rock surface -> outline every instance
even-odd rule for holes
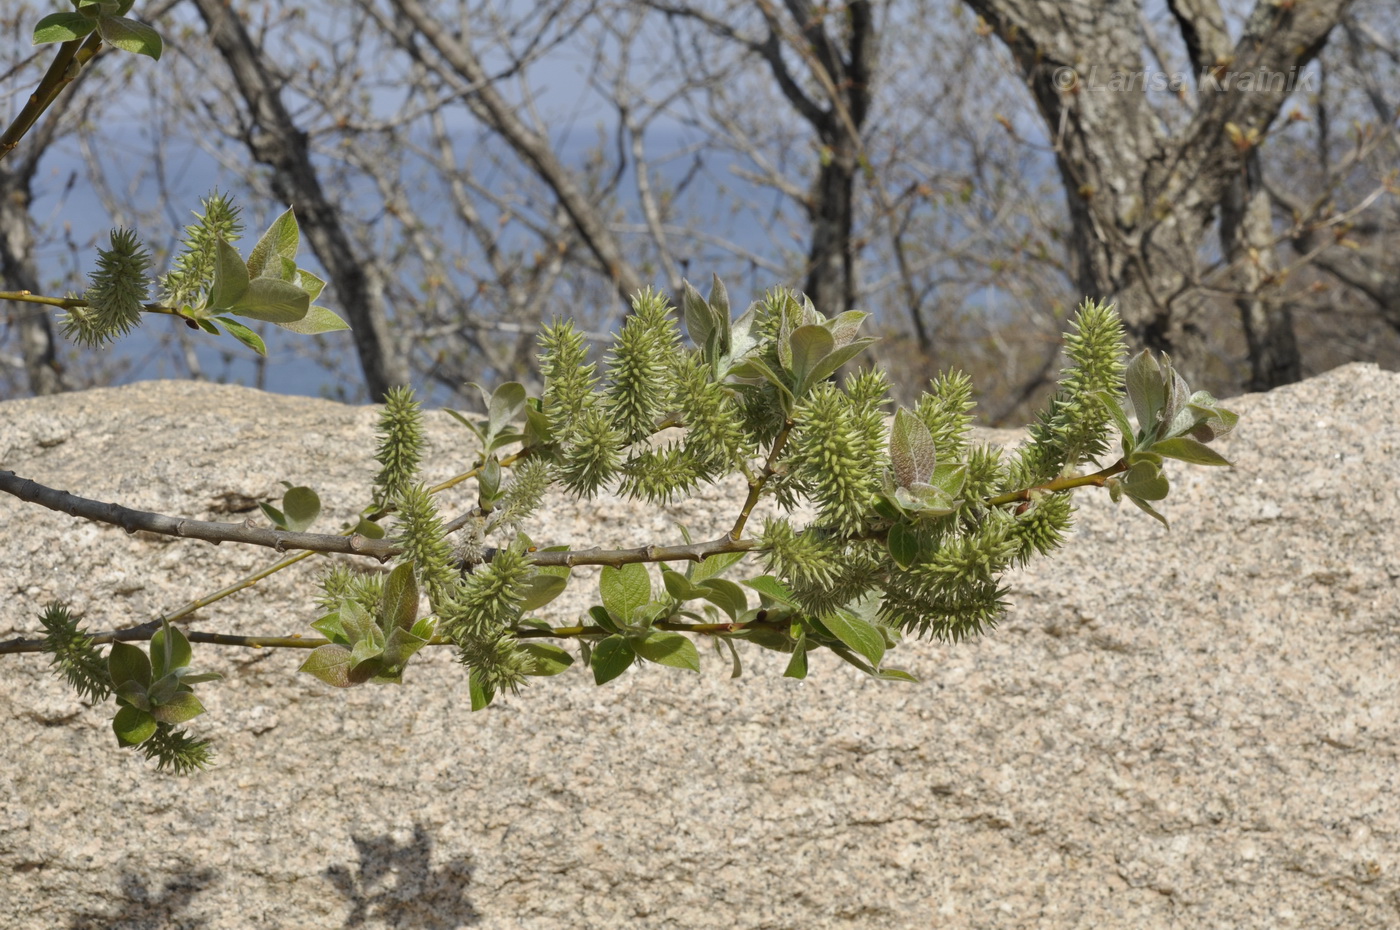
[[[1011,613],[990,637],[959,645],[907,642],[890,657],[922,678],[921,684],[874,683],[822,653],[805,683],[782,678],[780,658],[748,649],[744,678],[730,681],[728,662],[707,651],[702,675],[647,666],[599,689],[577,668],[472,715],[464,678],[446,650],[429,650],[401,686],[338,692],[294,671],[303,654],[198,646],[195,660],[228,676],[199,688],[210,712],[195,723],[221,753],[213,771],[187,779],[167,777],[114,745],[106,709],[85,708],[36,656],[2,656],[0,796],[0,928],[667,927],[1394,927],[1400,924],[1400,548],[1400,375],[1354,364],[1301,384],[1233,401],[1243,424],[1221,447],[1234,470],[1171,466],[1170,533],[1134,509],[1086,492],[1073,548],[1017,577]],[[150,383],[0,405],[0,467],[85,496],[193,518],[243,520],[253,500],[280,497],[282,479],[318,489],[336,526],[366,501],[376,410],[208,385]],[[66,598],[98,629],[141,622],[276,561],[273,552],[127,534],[0,497],[5,552],[0,571],[0,639],[34,631],[44,602]],[[718,491],[658,515],[617,500],[556,507],[531,533],[538,542],[623,544],[676,539],[675,520],[696,528],[731,519],[734,505]],[[198,629],[293,634],[314,618],[311,560],[203,611]],[[462,428],[433,415],[438,480],[461,465]],[[576,578],[562,615],[582,607],[585,584]]]

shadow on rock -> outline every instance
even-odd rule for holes
[[[146,877],[133,873],[124,873],[120,881],[121,891],[115,904],[116,909],[103,912],[88,911],[74,915],[67,924],[68,930],[195,930],[206,925],[205,919],[187,915],[195,897],[213,884],[217,876],[211,869],[178,876],[166,881],[158,892],[151,889]]]
[[[432,866],[433,838],[423,826],[415,825],[412,839],[401,845],[389,834],[371,838],[351,837],[358,851],[358,864],[353,868],[343,865],[330,866],[324,874],[353,907],[343,926],[350,928],[366,926],[371,921],[377,926],[422,928],[426,930],[452,930],[477,923],[480,916],[467,897],[473,868],[465,857]]]

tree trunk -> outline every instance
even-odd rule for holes
[[[301,230],[328,274],[339,307],[348,315],[370,397],[379,402],[391,387],[410,383],[408,360],[394,340],[384,301],[384,284],[370,262],[356,255],[339,209],[325,196],[309,151],[306,134],[297,127],[281,100],[280,90],[238,16],[223,0],[194,0],[214,44],[229,67],[248,108],[249,124],[243,138],[254,159],[273,168],[272,183],[277,197],[295,206]]]
[[[0,169],[0,276],[4,290],[40,292],[38,277],[33,262],[33,238],[30,226],[29,203],[33,162],[24,159],[18,172]],[[68,389],[56,353],[54,333],[48,308],[30,303],[15,303],[11,310],[19,336],[22,356],[30,390],[36,395],[56,394]]]
[[[1142,87],[1124,86],[1124,81],[1145,75],[1139,3],[1044,0],[965,0],[992,28],[1018,61],[1048,128],[1069,203],[1077,284],[1086,296],[1115,300],[1131,338],[1140,345],[1169,353],[1189,380],[1203,369],[1210,354],[1204,327],[1215,291],[1202,281],[1201,245],[1233,195],[1238,204],[1222,233],[1227,255],[1244,256],[1263,245],[1256,188],[1238,188],[1248,160],[1293,87],[1288,80],[1316,56],[1350,0],[1313,0],[1307,3],[1276,4],[1262,0],[1253,11],[1238,42],[1231,44],[1217,0],[1169,0],[1196,72],[1198,101],[1188,125],[1168,135]],[[1255,291],[1268,285],[1268,262],[1244,274],[1242,311],[1249,337],[1253,382],[1270,385],[1298,378],[1297,351],[1286,312],[1268,306]]]

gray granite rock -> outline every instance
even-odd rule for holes
[[[0,775],[0,928],[665,927],[1394,927],[1400,924],[1400,551],[1394,527],[1400,505],[1400,375],[1354,364],[1298,385],[1233,401],[1244,422],[1222,446],[1234,470],[1172,467],[1171,532],[1134,510],[1086,493],[1073,549],[1018,576],[1013,610],[993,636],[965,645],[906,643],[891,657],[921,676],[920,685],[875,684],[823,654],[804,683],[782,678],[779,657],[748,651],[744,678],[730,681],[727,661],[708,654],[701,676],[649,666],[599,689],[577,668],[472,715],[464,680],[446,650],[431,650],[401,686],[338,692],[294,671],[301,654],[198,647],[196,661],[228,676],[201,689],[210,712],[196,723],[221,751],[216,769],[191,779],[168,778],[114,745],[106,714],[79,703],[35,656],[0,656],[4,751]],[[153,383],[0,404],[0,467],[83,495],[195,518],[242,519],[251,501],[280,495],[280,479],[316,486],[337,522],[361,507],[371,475],[372,410],[204,384]],[[66,598],[98,629],[144,621],[272,562],[272,552],[136,536],[2,498],[0,639],[34,631],[42,603]],[[732,520],[733,503],[720,491],[659,515],[616,500],[553,507],[536,540],[622,544],[676,538],[675,520],[700,529]],[[286,635],[312,620],[312,560],[201,612],[197,628]],[[451,475],[465,431],[435,415],[436,478]],[[560,610],[579,610],[582,590]]]

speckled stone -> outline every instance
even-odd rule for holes
[[[748,649],[743,679],[707,649],[701,675],[648,666],[599,689],[577,668],[472,715],[464,678],[446,650],[430,650],[401,686],[338,692],[296,672],[301,654],[197,647],[196,662],[228,677],[199,689],[210,712],[196,723],[219,747],[218,767],[190,780],[167,777],[115,746],[106,713],[78,702],[35,656],[1,657],[0,928],[673,927],[1393,928],[1400,925],[1400,544],[1400,375],[1354,364],[1301,384],[1231,402],[1244,420],[1222,447],[1234,470],[1172,466],[1171,531],[1100,493],[1084,494],[1073,548],[1016,576],[1013,610],[992,636],[959,646],[906,642],[888,660],[919,675],[920,685],[870,682],[829,655],[816,655],[807,682],[781,678],[782,658]],[[192,518],[243,520],[252,501],[280,496],[280,479],[315,486],[336,526],[366,502],[376,410],[212,385],[152,383],[0,404],[0,467],[79,494]],[[67,598],[96,629],[141,622],[276,561],[273,552],[127,534],[1,498],[0,639],[34,631],[43,602]],[[733,488],[655,514],[611,497],[581,506],[557,502],[530,531],[537,543],[626,545],[677,539],[676,521],[701,533],[733,522]],[[312,559],[200,613],[198,629],[289,635],[315,619]],[[434,481],[465,464],[465,430],[433,415]],[[550,616],[568,619],[586,605],[583,573]],[[453,514],[468,502],[464,490],[447,497]]]

